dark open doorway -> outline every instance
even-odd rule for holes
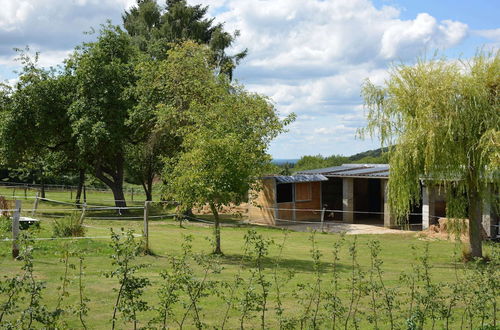
[[[354,178],[354,211],[355,209],[354,218],[354,223],[383,224],[383,195],[381,181],[380,179],[370,179]]]
[[[323,206],[328,210],[336,210],[325,213],[325,220],[342,220],[342,212],[340,212],[343,208],[342,200],[343,198],[343,193],[342,178],[329,178],[328,181],[322,182],[322,202]]]

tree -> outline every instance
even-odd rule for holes
[[[497,162],[500,151],[498,140],[500,128],[500,51],[489,55],[479,54],[469,61],[449,61],[445,58],[435,58],[430,61],[419,61],[414,65],[396,65],[392,69],[384,87],[377,87],[367,80],[363,88],[363,94],[368,113],[368,126],[364,133],[379,134],[383,146],[393,146],[390,150],[391,177],[389,181],[389,199],[392,210],[401,218],[408,214],[411,204],[419,203],[421,195],[420,180],[424,179],[430,184],[443,186],[447,192],[447,214],[452,217],[468,215],[471,252],[472,257],[482,257],[481,218],[482,201],[490,197],[491,189],[498,191],[500,185]]]
[[[126,206],[123,190],[126,144],[133,142],[134,130],[130,127],[128,119],[136,101],[130,90],[134,85],[136,80],[134,70],[137,52],[129,36],[119,28],[111,25],[102,26],[97,41],[85,44],[79,48],[68,62],[68,68],[73,74],[76,80],[76,95],[68,111],[72,129],[77,145],[84,160],[92,170],[94,176],[100,180],[112,190],[117,208]]]
[[[0,152],[5,165],[22,170],[27,174],[37,177],[42,184],[42,193],[41,197],[45,197],[44,184],[47,177],[51,175],[57,175],[73,170],[77,172],[80,168],[79,159],[66,110],[71,102],[74,89],[74,80],[64,72],[59,72],[54,69],[46,70],[37,66],[38,53],[33,57],[28,56],[28,50],[19,50],[19,59],[23,66],[19,79],[10,93],[4,95],[9,95],[8,102],[5,98],[1,105],[4,110],[4,117],[1,122],[0,133],[2,143]]]
[[[214,18],[205,18],[208,8],[200,5],[189,6],[185,0],[167,0],[164,8],[160,7],[155,0],[137,0],[137,6],[133,7],[122,15],[124,26],[140,49],[154,59],[165,59],[173,43],[178,43],[188,40],[192,40],[199,44],[207,44],[212,51],[211,57],[216,69],[232,78],[232,74],[235,67],[246,56],[247,50],[232,55],[227,55],[226,50],[231,47],[239,33],[237,31],[233,34],[224,31],[223,24],[214,24]]]
[[[266,152],[271,140],[283,131],[284,127],[292,118],[280,120],[274,108],[267,99],[259,95],[246,92],[241,86],[231,84],[227,78],[215,75],[212,67],[206,59],[210,55],[205,47],[188,43],[169,51],[169,68],[173,73],[180,72],[173,76],[165,76],[178,87],[171,89],[173,95],[160,110],[160,121],[170,127],[169,122],[181,111],[183,117],[188,118],[184,127],[179,130],[182,140],[182,148],[176,159],[169,161],[163,174],[168,183],[164,188],[165,195],[188,207],[195,205],[209,205],[215,220],[215,242],[214,253],[221,254],[219,209],[224,205],[238,204],[245,200],[249,190],[270,161],[270,157]]]

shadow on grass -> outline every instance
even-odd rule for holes
[[[283,258],[279,262],[278,266],[281,270],[286,269],[291,271],[302,272],[314,272],[314,262],[310,260]],[[223,264],[236,266],[241,265],[245,268],[252,268],[255,266],[253,261],[243,257],[243,255],[236,255],[225,255],[221,257],[221,263]],[[276,267],[277,258],[264,258],[263,263],[264,267],[268,269],[272,269]],[[332,263],[323,261],[319,263],[321,268],[321,273],[329,273],[332,271],[333,265]],[[351,268],[342,264],[338,264],[339,271],[343,271]]]

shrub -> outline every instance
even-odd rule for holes
[[[9,217],[0,215],[0,239],[2,239],[10,236],[11,228],[11,224],[12,220]]]
[[[74,213],[70,216],[58,220],[54,220],[53,225],[53,236],[58,237],[82,237],[85,233],[85,229],[81,221],[79,214]]]

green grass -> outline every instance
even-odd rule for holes
[[[42,297],[45,304],[53,307],[59,295],[60,278],[63,273],[63,266],[60,261],[61,252],[65,246],[85,257],[85,277],[86,295],[91,299],[89,306],[88,327],[94,329],[109,328],[117,285],[116,279],[104,278],[103,273],[112,269],[110,256],[113,252],[109,245],[109,230],[131,229],[140,234],[143,228],[143,209],[132,209],[119,220],[85,219],[87,237],[105,237],[93,239],[37,241],[34,252],[36,277],[47,285]],[[204,224],[189,223],[183,229],[172,219],[150,220],[150,247],[155,255],[139,257],[139,262],[149,265],[139,273],[149,278],[153,284],[144,293],[150,306],[155,306],[158,301],[156,292],[161,282],[160,272],[169,267],[169,256],[180,254],[184,235],[194,236],[193,245],[195,252],[207,252],[211,251],[210,242],[206,238],[212,236],[212,228]],[[383,261],[384,283],[389,287],[401,287],[399,280],[401,272],[410,270],[410,262],[415,260],[413,245],[422,250],[426,242],[417,238],[415,234],[390,234],[386,235],[358,235],[358,261],[364,271],[368,270],[370,264],[369,241],[375,239],[381,242],[381,257]],[[310,255],[311,245],[309,233],[290,232],[283,253],[281,267],[282,272],[289,270],[297,273],[285,288],[284,313],[297,313],[302,307],[292,295],[298,284],[314,282],[313,262]],[[281,230],[249,225],[236,225],[222,228],[222,248],[224,255],[220,261],[224,271],[211,279],[231,282],[242,264],[244,236],[250,228],[278,243],[282,241],[284,235]],[[429,241],[432,279],[441,286],[455,279],[454,243],[447,241]],[[35,231],[36,237],[52,238],[52,222],[55,216],[69,215],[71,206],[40,201],[35,217],[41,220],[40,228]],[[333,244],[341,237],[337,234],[317,234],[317,248],[321,251],[322,276],[326,286],[331,280]],[[223,309],[223,300],[215,296],[204,297],[202,303],[204,320],[209,326],[216,327],[220,325]],[[11,259],[11,242],[0,241],[0,267],[3,276],[11,277],[20,273],[21,262]],[[345,290],[351,270],[347,246],[344,245],[340,257],[341,286]],[[89,203],[112,206],[111,195],[107,193],[90,192],[88,196]],[[70,294],[65,304],[75,304],[77,300],[77,279],[73,270],[71,274]],[[265,263],[269,279],[278,253],[276,245],[272,245]],[[67,192],[48,191],[47,198],[68,201],[70,196]],[[88,211],[89,216],[118,217],[114,210]],[[172,213],[173,209],[156,204],[151,211],[152,215]],[[270,329],[277,327],[273,301],[270,306],[268,321]],[[69,328],[76,328],[80,326],[75,315],[65,315]],[[139,315],[141,327],[155,314],[151,311]],[[238,312],[232,310],[229,328],[237,328]],[[24,214],[29,215],[34,200],[23,200]],[[259,317],[254,317],[246,323],[252,328],[259,328]],[[243,263],[243,275],[248,278],[250,274],[249,264]],[[237,224],[230,216],[224,215],[224,223]],[[354,236],[346,236],[347,243],[353,242]],[[130,324],[119,323],[121,328],[130,328]],[[129,220],[125,218],[133,216],[140,219]],[[142,206],[142,202],[128,204]],[[371,328],[369,324],[364,323],[362,327]],[[211,216],[200,216],[209,221]],[[271,289],[271,301],[275,290]],[[78,263],[75,256],[71,262]],[[491,246],[486,246],[487,254]],[[361,306],[362,311],[369,306]],[[4,191],[0,187],[0,196]]]
[[[87,319],[88,324],[92,329],[109,328],[115,294],[111,289],[117,287],[116,280],[103,277],[103,272],[111,270],[109,239],[85,239],[81,240],[64,241],[58,240],[37,242],[34,253],[35,259],[35,270],[37,278],[46,281],[46,288],[44,292],[44,301],[49,304],[56,302],[58,295],[58,288],[63,270],[59,254],[65,244],[78,253],[85,255],[85,278],[86,294],[90,299],[90,315]],[[159,272],[168,267],[168,255],[179,254],[183,236],[188,234],[194,236],[194,249],[197,253],[210,251],[210,244],[205,238],[211,236],[211,228],[192,224],[182,228],[172,221],[150,221],[150,245],[155,255],[141,257],[139,261],[150,266],[139,273],[149,278],[154,285],[146,290],[145,298],[153,306],[157,300],[155,292],[160,282]],[[385,284],[391,287],[397,285],[400,273],[404,270],[408,270],[408,265],[415,257],[412,253],[411,245],[423,248],[425,242],[417,239],[412,233],[408,235],[359,235],[359,262],[366,271],[370,262],[367,244],[369,240],[376,239],[381,241]],[[310,283],[314,280],[313,265],[310,255],[309,233],[291,232],[284,250],[282,268],[294,271],[296,275],[286,288],[287,296],[284,304],[288,312],[299,308],[290,293],[299,283]],[[227,227],[222,229],[222,247],[225,254],[220,261],[225,270],[214,279],[231,281],[237,271],[243,253],[242,246],[247,228],[241,227]],[[435,281],[444,283],[454,278],[453,243],[445,241],[431,241],[430,246],[430,254],[432,266],[432,276]],[[142,221],[123,221],[85,220],[88,226],[86,236],[109,236],[109,227],[117,230],[121,228],[132,229],[141,233]],[[325,280],[329,281],[331,277],[332,244],[339,238],[339,234],[316,235],[318,247],[322,254],[323,275]],[[0,264],[2,275],[12,276],[20,272],[20,262],[12,260],[10,256],[10,242],[0,242]],[[221,299],[216,297],[203,298],[203,313],[208,324],[215,326],[220,322],[222,307]],[[344,285],[350,271],[349,260],[346,247],[341,254],[340,268]],[[282,240],[283,234],[280,230],[256,227],[259,233],[278,242]],[[44,219],[36,235],[40,237],[51,237],[51,224],[49,219]],[[73,273],[69,299],[65,303],[74,304],[77,298],[76,278]],[[265,264],[271,268],[278,249],[274,245]],[[79,327],[76,317],[70,314],[67,318],[68,326]],[[152,317],[152,311],[140,315],[141,325],[145,325],[144,321]],[[257,327],[259,320],[255,318],[249,321],[253,327]],[[233,317],[229,327],[235,327],[237,317]],[[352,241],[353,236],[348,236],[346,241]],[[270,323],[271,328],[277,324]],[[237,316],[234,311],[231,316]]]

